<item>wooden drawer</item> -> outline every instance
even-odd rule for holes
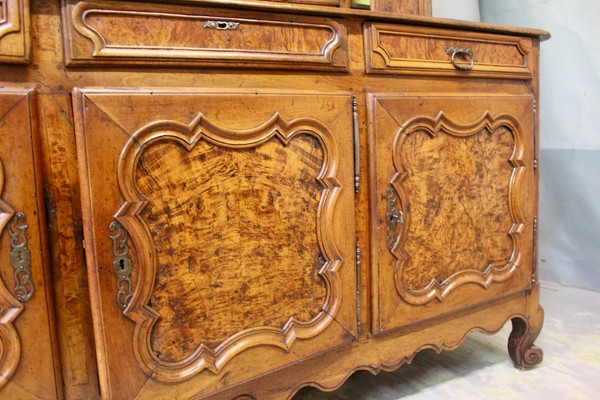
[[[346,31],[344,26],[333,19],[246,11],[130,2],[98,3],[83,1],[68,1],[65,14],[66,36],[65,45],[68,65],[123,64],[135,64],[148,65],[157,64],[215,66],[252,66],[308,70],[315,69],[346,70],[348,64]]]
[[[458,31],[425,27],[415,27],[374,23],[366,23],[364,28],[367,73],[382,73],[416,75],[432,75],[499,78],[530,79],[534,76],[531,56],[532,44],[529,38]]]

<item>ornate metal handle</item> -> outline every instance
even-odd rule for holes
[[[113,272],[117,279],[117,287],[118,291],[116,297],[117,303],[121,309],[125,309],[133,297],[131,275],[133,264],[129,257],[128,237],[128,233],[118,221],[114,220],[109,225],[110,232],[116,232],[109,236],[113,243],[113,252],[114,256],[113,267]]]
[[[472,69],[474,65],[474,61],[473,50],[470,48],[448,47],[444,47],[446,54],[452,53],[451,60],[453,66],[457,69],[463,71],[468,71]],[[470,59],[470,63],[467,65],[462,65],[457,63],[455,59],[457,55]]]
[[[387,238],[386,242],[388,249],[392,249],[397,239],[397,229],[398,225],[404,224],[404,213],[400,210],[397,209],[397,197],[396,192],[391,185],[386,188],[386,194],[382,197],[387,200],[387,213],[386,217],[387,229]]]
[[[203,28],[207,29],[224,30],[236,30],[238,27],[240,23],[239,22],[227,21],[206,21],[203,27]]]
[[[14,269],[14,273],[15,285],[14,289],[16,298],[19,302],[24,303],[31,299],[35,290],[34,284],[31,280],[31,254],[27,242],[26,231],[28,227],[25,214],[19,212],[14,215],[9,224],[8,231],[10,238],[11,252],[10,254],[11,264]]]

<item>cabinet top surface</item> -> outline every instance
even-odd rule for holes
[[[550,38],[550,33],[539,29],[516,27],[486,23],[446,19],[416,15],[405,15],[358,9],[291,3],[271,3],[263,1],[241,0],[133,0],[139,1],[169,4],[190,4],[236,8],[236,9],[284,11],[293,13],[317,15],[363,18],[375,21],[384,21],[394,23],[400,23],[425,26],[453,28],[458,29],[467,29],[476,31],[536,37],[543,41]]]

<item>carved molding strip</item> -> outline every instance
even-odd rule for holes
[[[372,364],[365,364],[354,367],[350,370],[345,370],[343,374],[336,374],[331,376],[327,376],[327,378],[320,382],[321,377],[304,382],[296,386],[289,394],[290,398],[294,395],[301,389],[308,386],[316,388],[324,392],[331,392],[339,389],[356,371],[367,371],[374,375],[378,375],[383,371],[390,372],[395,371],[404,365],[412,363],[416,355],[425,350],[430,349],[439,354],[443,351],[452,351],[461,346],[468,336],[475,331],[489,336],[494,335],[501,331],[508,321],[513,320],[519,320],[529,330],[532,324],[527,316],[521,313],[510,314],[508,318],[503,317],[494,321],[485,321],[465,331],[457,330],[451,335],[446,335],[442,337],[436,337],[435,341],[412,348],[406,355],[399,355],[391,362],[385,363],[380,361]],[[330,379],[334,376],[336,379]]]
[[[129,61],[140,63],[158,59],[188,64],[193,61],[212,62],[280,63],[287,64],[312,64],[324,67],[346,68],[348,63],[347,56],[347,41],[345,27],[334,20],[301,16],[278,17],[271,14],[216,12],[212,9],[170,7],[166,8],[132,3],[122,3],[111,7],[107,4],[82,1],[73,7],[69,21],[74,29],[71,40],[70,59],[75,62],[116,60],[120,62]],[[87,45],[87,40],[81,41],[79,35],[91,41],[94,45],[91,54],[80,45]],[[218,25],[215,21],[226,21],[227,29],[202,29]],[[164,29],[172,33],[170,38],[165,41]],[[145,32],[135,29],[141,24],[147,27]],[[161,33],[152,28],[159,21]],[[114,35],[114,27],[118,25],[119,35]],[[132,23],[122,23],[129,19]],[[268,41],[259,38],[269,37]]]
[[[20,359],[21,347],[19,335],[14,326],[13,322],[24,309],[23,304],[15,299],[6,287],[3,281],[0,278],[0,388],[4,386],[15,371]],[[0,198],[0,234],[4,229],[16,213],[14,209]],[[4,171],[2,162],[0,160],[0,196],[3,192],[4,184]]]
[[[477,121],[466,125],[457,124],[448,118],[442,111],[434,118],[423,116],[414,118],[406,122],[399,130],[394,140],[393,149],[393,164],[396,172],[391,180],[390,184],[398,194],[400,206],[404,210],[405,222],[400,229],[400,233],[390,251],[396,259],[395,268],[395,284],[398,294],[410,304],[423,305],[436,299],[442,301],[454,290],[461,286],[472,283],[488,288],[492,283],[508,281],[517,271],[523,249],[523,233],[525,222],[519,201],[519,194],[522,178],[525,171],[524,155],[525,151],[523,133],[519,123],[514,117],[508,114],[500,114],[493,117],[486,111]],[[409,210],[404,209],[409,202],[407,192],[403,183],[408,177],[408,171],[401,160],[400,151],[404,141],[408,136],[421,132],[433,138],[442,133],[458,138],[466,138],[479,134],[483,131],[491,133],[501,127],[507,128],[514,140],[513,153],[508,161],[512,168],[508,192],[508,211],[512,220],[512,225],[508,233],[513,245],[513,250],[508,262],[489,262],[484,272],[465,270],[457,272],[441,282],[433,279],[424,287],[418,290],[411,289],[403,278],[405,265],[410,256],[403,247],[409,233],[411,217]]]
[[[14,32],[18,32],[21,28],[20,23],[19,12],[21,8],[21,0],[0,0],[0,39],[4,36],[10,33]]]
[[[213,124],[200,113],[189,125],[173,121],[159,121],[149,124],[135,132],[124,147],[118,163],[118,184],[125,202],[113,217],[129,232],[138,267],[136,287],[130,302],[123,313],[135,323],[133,344],[135,357],[143,371],[154,379],[165,382],[180,382],[207,369],[217,374],[231,358],[248,348],[261,345],[267,345],[289,350],[295,340],[312,338],[325,330],[338,312],[341,302],[341,283],[338,271],[343,261],[334,241],[333,228],[333,210],[342,187],[336,176],[338,165],[338,150],[332,135],[327,128],[314,119],[303,118],[286,121],[276,112],[270,119],[258,127],[244,131],[229,130]],[[317,139],[324,152],[323,165],[317,180],[324,190],[318,206],[317,223],[317,238],[325,262],[319,272],[327,288],[326,299],[321,309],[313,319],[307,322],[298,321],[291,316],[283,327],[258,327],[246,329],[231,336],[214,348],[202,344],[183,361],[171,362],[160,360],[153,352],[150,344],[152,330],[160,315],[148,305],[154,286],[157,267],[157,256],[152,236],[141,214],[147,203],[140,195],[136,185],[135,174],[141,155],[149,145],[163,141],[175,141],[190,150],[202,140],[224,148],[238,149],[255,147],[270,140],[280,140],[285,146],[300,134],[308,134]]]

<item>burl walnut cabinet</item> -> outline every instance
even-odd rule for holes
[[[550,35],[542,31],[431,18],[430,1],[376,0],[368,11],[353,9],[349,0],[244,1],[233,0],[119,1],[0,0],[0,399],[289,399],[306,384],[333,391],[355,370],[396,370],[422,349],[453,350],[472,330],[492,334],[512,320],[508,351],[516,367],[527,369],[541,362],[542,351],[533,344],[543,323],[536,263],[538,177],[538,81],[539,43]]]

